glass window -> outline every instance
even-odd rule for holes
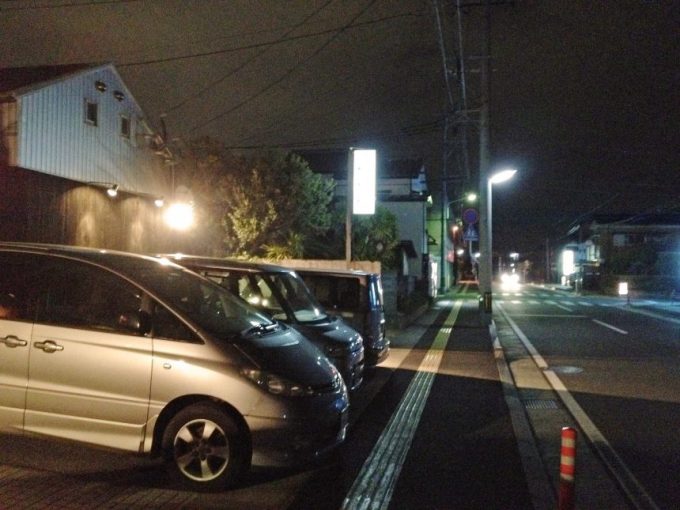
[[[321,306],[314,297],[301,279],[293,274],[289,273],[277,273],[268,275],[268,279],[271,281],[272,285],[282,297],[294,315],[298,322],[305,323],[328,319],[327,316],[323,311]]]
[[[153,310],[153,327],[152,331],[154,337],[159,338],[192,342],[200,342],[200,339],[179,319],[166,308],[155,302]]]
[[[40,306],[38,321],[43,323],[92,329],[130,334],[130,330],[121,325],[120,318],[126,313],[139,312],[141,308],[141,291],[117,275],[96,267],[68,260],[52,260],[50,266],[48,289]]]
[[[0,320],[9,320],[32,321],[35,315],[35,299],[40,294],[43,287],[43,275],[40,269],[40,263],[35,257],[21,253],[0,253]]]
[[[338,278],[338,298],[339,306],[344,309],[349,309],[351,310],[359,308],[361,295],[359,281],[355,278]]]
[[[85,102],[85,122],[92,125],[97,126],[98,124],[98,104],[87,100]]]
[[[171,265],[144,265],[144,267],[131,267],[127,269],[144,285],[170,307],[209,332],[219,338],[230,339],[254,328],[272,326],[272,321],[214,282],[197,276],[193,273]]]
[[[334,280],[330,277],[311,275],[305,275],[303,278],[306,284],[318,301],[325,307],[330,309],[337,307],[337,300],[335,296],[335,291]]]
[[[130,120],[129,118],[125,116],[121,116],[120,129],[120,133],[122,137],[129,139],[130,137],[131,127]]]

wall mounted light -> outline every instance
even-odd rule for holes
[[[101,92],[105,92],[107,89],[107,85],[102,81],[99,80],[95,82],[95,86],[97,90]]]
[[[154,205],[158,208],[162,208],[164,205],[164,198],[162,197],[157,197],[154,201]]]
[[[115,184],[107,188],[107,193],[109,197],[113,198],[117,196],[119,187],[118,184]]]
[[[113,96],[119,101],[121,101],[124,99],[125,95],[120,91],[117,90],[113,92]]]

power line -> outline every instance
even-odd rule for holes
[[[329,138],[301,141],[273,143],[231,146],[226,146],[225,149],[234,150],[250,150],[274,148],[291,149],[299,149],[311,147],[326,147],[329,145],[337,145],[345,147],[357,142],[361,138],[367,138],[386,139],[395,138],[402,135],[393,133],[393,131],[383,132],[364,133],[359,136],[355,135],[349,136],[329,137]],[[407,126],[403,126],[399,128],[402,134],[409,136],[417,136],[431,133],[440,129],[443,119],[439,118],[432,121]]]
[[[192,132],[214,122],[219,119],[240,108],[251,101],[259,97],[266,92],[286,79],[297,69],[303,64],[311,60],[327,47],[349,28],[350,28],[355,21],[375,4],[378,0],[372,0],[366,6],[345,25],[339,29],[325,42],[320,46],[309,56],[296,64],[277,79],[271,82],[263,88],[229,109],[216,115],[204,122],[196,125],[189,129],[189,132]]]
[[[288,42],[318,37],[324,35],[335,33],[339,31],[344,31],[350,28],[359,28],[400,18],[420,16],[422,15],[408,12],[384,17],[359,23],[353,23],[348,26],[338,27],[285,38],[281,38],[271,41],[257,43],[218,50],[194,53],[172,57],[168,57],[116,64],[120,68],[156,64],[203,57],[243,51],[258,48],[283,44]]]
[[[88,0],[90,1],[64,3],[58,4],[52,4],[24,6],[20,6],[0,7],[0,11],[9,11],[32,10],[64,8],[105,5],[111,5],[141,2],[145,0],[104,0],[98,1]]]
[[[222,82],[242,69],[268,51],[272,46],[267,46],[247,60],[218,79],[211,82],[197,92],[193,94],[166,110],[166,113],[174,111],[184,106],[187,102],[200,96]],[[334,0],[327,0],[326,2],[307,16],[300,22],[291,27],[279,40],[279,41],[285,38],[298,28],[306,23],[329,5]]]

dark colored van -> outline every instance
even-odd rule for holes
[[[259,310],[275,319],[291,326],[312,342],[331,360],[341,373],[349,390],[356,390],[363,382],[364,360],[364,342],[361,335],[345,321],[334,315],[329,315],[317,301],[304,282],[293,270],[270,264],[263,263],[177,254],[171,257],[173,261],[214,281]]]
[[[302,278],[320,303],[329,311],[341,316],[363,335],[367,364],[377,364],[388,355],[390,342],[386,337],[386,322],[383,301],[383,295],[381,275],[377,273],[372,273],[355,270],[341,270],[296,268],[295,270]]]

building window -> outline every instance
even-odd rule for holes
[[[125,116],[121,116],[120,129],[120,135],[125,138],[129,139],[130,138],[131,126],[131,122],[129,118]]]
[[[623,247],[628,246],[631,244],[629,238],[629,236],[625,234],[613,234],[612,239],[612,243],[614,247]]]
[[[96,126],[98,125],[98,104],[87,100],[85,102],[85,123]]]

